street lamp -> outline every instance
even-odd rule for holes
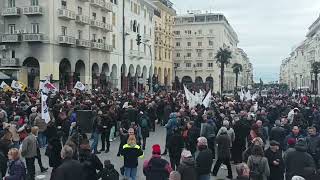
[[[300,74],[300,93],[301,95],[302,85],[302,74]]]
[[[174,64],[174,90],[177,90],[177,77],[176,79],[177,75],[177,71],[176,73],[178,66],[177,68],[177,64]]]

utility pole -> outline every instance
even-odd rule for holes
[[[126,34],[125,29],[125,0],[123,0],[122,9],[122,49],[123,53],[122,51],[123,56],[122,69],[121,67],[122,71],[122,75],[121,73],[122,79],[121,77],[122,81],[122,86],[121,88],[124,92],[125,88],[125,84],[126,86],[125,79],[125,75],[126,77],[125,72],[125,44],[126,46],[125,39]]]

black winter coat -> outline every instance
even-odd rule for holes
[[[48,156],[49,160],[49,163],[50,167],[56,168],[60,166],[62,161],[60,153],[62,148],[61,143],[59,138],[58,137],[56,138],[51,138],[48,143],[48,144],[45,155]]]
[[[86,176],[84,168],[79,161],[74,160],[70,159],[65,159],[63,163],[58,167],[52,176],[51,180],[86,180],[85,177]]]
[[[177,171],[180,173],[181,177],[182,180],[197,180],[197,173],[196,168],[195,161],[192,157],[184,159],[183,159],[180,165],[179,166]]]
[[[203,175],[210,174],[213,162],[212,151],[210,149],[206,148],[206,149],[199,151],[197,155],[196,156],[196,170],[198,175]]]
[[[101,170],[103,169],[103,165],[102,164],[98,157],[90,152],[90,150],[84,149],[80,149],[79,154],[79,158],[82,165],[84,166],[86,174],[85,176],[85,180],[98,180],[98,178],[96,170]]]
[[[268,160],[269,167],[270,169],[270,173],[269,180],[283,180],[284,178],[284,164],[282,156],[282,152],[283,151],[279,150],[276,152],[271,151],[271,149],[270,148],[265,151],[265,156]],[[272,162],[275,161],[279,162],[279,165],[276,165]]]
[[[180,134],[176,133],[177,134],[174,134],[169,138],[167,146],[169,151],[169,156],[172,158],[180,160],[181,154],[184,147],[183,138]]]
[[[285,147],[284,141],[286,137],[286,130],[282,127],[273,127],[270,132],[270,141],[273,140],[274,140],[280,143],[281,148],[284,149]]]

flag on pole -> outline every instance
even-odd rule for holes
[[[42,119],[44,119],[46,123],[49,123],[50,119],[49,110],[46,100],[47,101],[48,96],[42,93],[41,94],[41,111]]]
[[[13,89],[17,89],[22,90],[22,85],[17,81],[13,80],[11,84],[11,86]]]
[[[212,95],[211,90],[210,90],[203,101],[204,102],[202,102],[205,107],[208,108],[210,104],[210,100]]]
[[[57,90],[57,88],[51,83],[47,80],[44,82],[40,82],[39,86],[41,87],[38,89],[42,90],[43,93],[56,92]]]
[[[80,81],[76,81],[78,82],[76,83],[74,88],[77,89],[81,90],[79,91],[84,91],[85,89],[84,83],[83,85]]]
[[[2,82],[0,86],[3,90],[4,92],[8,92],[9,91],[13,92],[12,88],[9,86],[3,81]]]

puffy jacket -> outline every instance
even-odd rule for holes
[[[127,144],[126,143],[123,147],[122,155],[124,158],[124,167],[131,168],[136,168],[138,165],[138,158],[141,157],[142,159],[143,155],[143,152],[140,147],[139,145],[131,146]]]
[[[153,156],[149,161],[145,161],[144,164],[143,168],[143,172],[146,177],[146,180],[167,180],[169,177],[170,172],[171,174],[172,169],[170,165],[166,160],[163,159],[162,160],[160,155],[153,155]]]
[[[212,151],[210,149],[206,148],[206,149],[200,151],[196,153],[196,170],[198,175],[205,175],[210,174],[213,162],[213,160]]]
[[[178,166],[178,171],[181,175],[181,179],[184,180],[196,180],[197,178],[197,173],[196,168],[195,161],[193,157],[191,157],[183,159],[179,167]]]

